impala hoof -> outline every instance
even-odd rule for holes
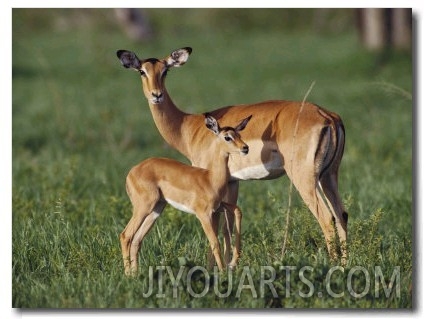
[[[234,264],[228,264],[228,268],[230,271],[234,271],[236,269],[236,265]]]

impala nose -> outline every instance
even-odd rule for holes
[[[152,92],[151,95],[153,96],[152,101],[155,104],[161,103],[163,99],[163,93],[161,92]]]
[[[245,155],[247,155],[249,151],[249,147],[246,145],[242,147],[241,152]]]
[[[161,99],[163,95],[163,93],[161,92],[157,92],[159,93],[155,92],[152,92],[152,96],[157,99]]]

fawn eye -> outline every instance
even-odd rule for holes
[[[233,140],[232,139],[230,136],[226,136],[224,137],[225,141],[229,142]]]

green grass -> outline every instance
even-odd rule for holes
[[[111,20],[113,16],[109,10],[59,11],[13,9],[13,66],[12,111],[13,117],[12,254],[12,306],[26,308],[187,307],[256,308],[271,307],[304,308],[412,308],[413,237],[412,230],[412,65],[410,53],[392,52],[384,63],[379,63],[378,54],[363,51],[348,25],[342,26],[343,32],[313,33],[307,27],[286,31],[285,26],[262,29],[253,14],[247,13],[243,22],[254,27],[232,28],[214,21],[225,21],[235,14],[227,11],[202,11],[208,24],[197,28],[200,22],[190,10],[186,18],[178,21],[172,11],[166,11],[168,19],[160,19],[161,10],[148,11],[160,33],[149,43],[135,43],[125,38]],[[134,279],[124,278],[118,236],[131,216],[131,207],[125,192],[124,181],[128,170],[139,161],[150,156],[165,156],[187,161],[164,143],[153,122],[136,73],[123,69],[115,55],[117,49],[132,49],[144,57],[161,57],[182,46],[192,46],[194,51],[186,65],[169,73],[167,81],[168,89],[176,104],[188,112],[204,112],[225,105],[275,99],[301,100],[312,82],[316,83],[308,99],[340,114],[344,120],[347,136],[345,152],[340,171],[340,192],[350,215],[349,232],[350,258],[344,272],[334,270],[329,288],[325,280],[336,265],[328,259],[324,241],[318,224],[295,192],[290,213],[289,236],[286,254],[281,257],[289,187],[288,178],[241,183],[239,203],[243,211],[243,252],[240,264],[230,280],[220,277],[222,294],[230,287],[231,294],[221,299],[214,290],[214,272],[209,273],[207,294],[198,299],[188,291],[202,292],[206,279],[203,271],[188,275],[195,265],[204,267],[206,263],[207,241],[195,217],[167,208],[145,240],[140,255],[141,275]],[[399,295],[395,287],[388,296],[383,288],[376,291],[376,266],[382,272],[387,286],[398,269]],[[175,277],[182,268],[182,279],[174,292],[173,277],[165,269],[162,284],[157,266],[169,266]],[[273,270],[277,276],[273,283],[277,297],[264,282]],[[149,266],[153,267],[153,293],[144,299],[143,294],[149,291]],[[298,273],[304,266],[313,267],[305,271],[306,282],[301,280]],[[287,278],[285,265],[295,267]],[[344,294],[333,298],[329,291]],[[258,19],[269,15],[263,10]],[[224,20],[212,19],[214,13]],[[356,292],[351,295],[348,285]]]

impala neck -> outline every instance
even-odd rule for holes
[[[184,134],[182,134],[181,128],[185,118],[188,114],[184,112],[177,108],[166,91],[164,91],[164,98],[163,102],[158,104],[154,104],[149,101],[150,110],[151,110],[154,121],[160,133],[166,142],[172,147],[176,149],[181,153],[188,156],[188,151],[186,148],[186,144],[183,138]]]
[[[214,163],[209,169],[210,176],[211,182],[213,187],[219,191],[217,192],[224,192],[226,188],[225,187],[227,184],[230,174],[228,166],[229,153],[222,152],[214,159]],[[224,193],[223,195],[220,197],[223,197]]]

